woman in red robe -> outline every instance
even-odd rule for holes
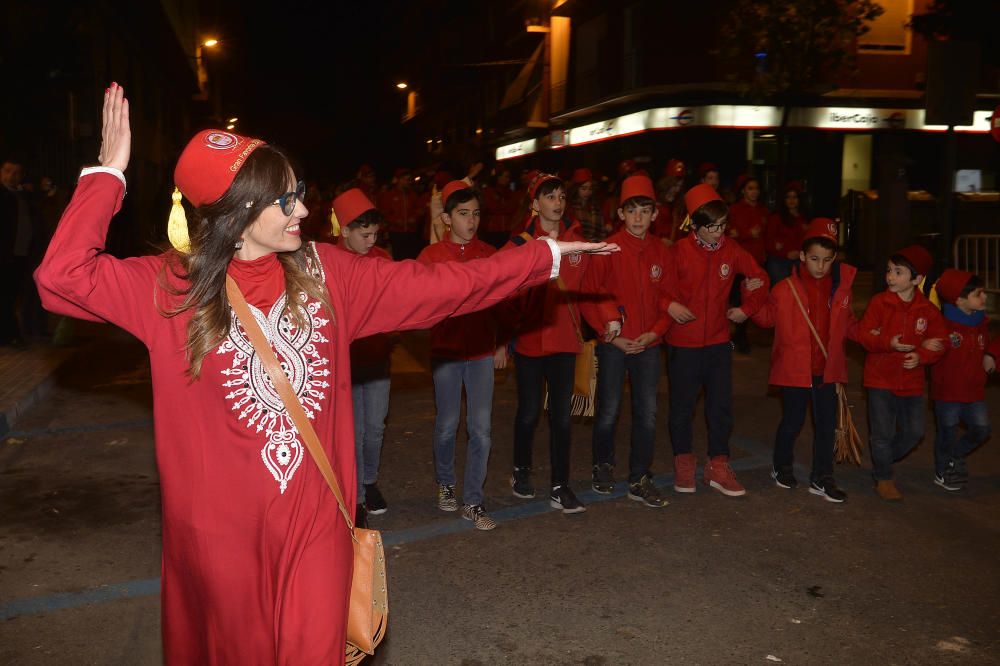
[[[178,162],[174,182],[196,209],[187,250],[121,260],[103,252],[109,222],[122,205],[131,146],[128,105],[121,88],[113,83],[105,95],[100,166],[86,169],[35,276],[45,308],[62,315],[117,324],[139,338],[149,349],[153,384],[155,433],[163,512],[162,617],[164,660],[166,664],[343,664],[352,563],[351,539],[335,498],[311,459],[225,296],[225,276],[233,276],[275,352],[327,451],[349,506],[355,501],[354,444],[349,351],[351,341],[380,332],[431,326],[446,317],[489,307],[518,291],[558,275],[560,254],[608,250],[605,244],[536,242],[482,261],[423,266],[415,262],[372,262],[324,244],[302,243],[299,224],[308,214],[287,157],[262,141],[211,129],[193,137]]]

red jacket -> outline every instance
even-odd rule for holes
[[[760,327],[775,327],[775,336],[773,342],[769,383],[773,385],[806,388],[812,385],[810,361],[814,337],[790,289],[793,283],[804,306],[809,309],[805,286],[796,271],[791,278],[777,283],[771,291],[766,302],[751,319]],[[851,307],[853,281],[857,271],[856,267],[837,263],[833,267],[834,288],[830,304],[830,321],[828,338],[824,341],[828,354],[823,375],[823,383],[846,383],[848,379],[845,340],[857,341],[858,324]]]
[[[599,333],[604,332],[607,322],[621,319],[620,307],[624,309],[625,321],[620,335],[633,339],[646,332],[655,332],[658,338],[648,346],[658,345],[672,321],[666,311],[660,309],[661,300],[666,295],[665,284],[666,266],[670,260],[669,251],[659,238],[651,234],[640,240],[623,229],[608,238],[607,243],[618,243],[622,252],[592,258],[583,280],[583,291],[588,294],[602,294],[600,298],[583,298],[580,305],[583,315],[592,328]]]
[[[582,350],[576,325],[581,321],[578,303],[581,297],[582,280],[592,257],[585,254],[565,256],[560,265],[560,279],[527,290],[503,304],[502,309],[503,326],[505,334],[515,337],[514,347],[516,352],[526,356],[537,357],[563,352],[578,353]],[[570,225],[564,220],[560,226],[559,239],[569,241],[585,241],[579,223]],[[527,224],[526,233],[537,239],[546,235],[536,216]],[[524,238],[517,234],[503,247],[502,252],[525,243]],[[559,285],[560,280],[565,286],[565,292]]]
[[[987,375],[982,364],[984,355],[988,354],[996,358],[1000,356],[1000,336],[989,342],[989,320],[985,316],[977,326],[967,325],[951,320],[945,315],[944,324],[949,334],[945,341],[945,351],[943,356],[931,369],[931,382],[930,397],[936,401],[969,403],[984,401],[984,387],[987,380]]]
[[[765,258],[765,231],[768,221],[768,209],[761,204],[753,205],[742,199],[729,207],[728,222],[728,235],[745,249],[759,263],[763,265]]]
[[[519,202],[522,196],[520,192],[506,188],[491,186],[483,189],[483,223],[480,230],[492,232],[505,232],[510,233],[516,224]]]
[[[924,349],[921,345],[924,340],[938,338],[947,343],[948,332],[940,312],[919,290],[915,290],[913,300],[906,302],[893,292],[885,291],[874,296],[859,324],[858,339],[868,352],[864,369],[864,387],[886,389],[898,396],[918,396],[924,393],[925,372],[921,366],[936,363],[944,353]],[[905,353],[892,350],[891,341],[895,335],[901,335],[900,343],[914,345],[920,360],[916,368],[906,370],[903,366]]]
[[[459,360],[475,360],[493,355],[496,348],[496,326],[493,309],[480,311],[459,317],[448,318],[431,328],[431,357]],[[464,245],[458,245],[447,236],[440,241],[432,244],[423,249],[416,260],[427,265],[435,263],[453,261],[462,262],[489,257],[496,252],[495,248],[477,238]]]
[[[350,355],[352,379],[356,381],[364,381],[371,378],[384,376],[388,370],[392,349],[392,343],[389,334],[380,333],[353,341],[350,346]],[[361,256],[371,259],[392,261],[390,255],[382,248],[373,246],[367,254]],[[341,238],[334,246],[340,250],[353,254],[357,254],[346,245]]]
[[[808,220],[798,215],[792,225],[785,225],[779,213],[772,213],[769,218],[765,230],[764,238],[766,255],[775,257],[786,258],[789,252],[799,252],[805,239]]]
[[[767,297],[768,278],[766,273],[748,253],[737,244],[722,237],[720,247],[712,252],[695,242],[695,231],[671,245],[666,286],[669,295],[661,307],[665,310],[674,300],[684,305],[696,316],[696,320],[683,324],[673,324],[666,333],[666,341],[672,345],[682,347],[704,347],[729,341],[729,322],[726,316],[729,305],[729,298],[735,276],[740,273],[749,278],[761,278],[765,284],[752,292],[742,287],[742,310],[751,317],[763,304]]]
[[[421,230],[423,221],[425,216],[424,209],[420,204],[416,194],[413,190],[394,187],[393,188],[380,192],[376,200],[376,207],[386,221],[390,232],[416,232]]]

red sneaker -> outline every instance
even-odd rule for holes
[[[697,462],[694,454],[688,453],[674,456],[674,491],[682,493],[694,493],[696,490],[695,475]]]
[[[741,496],[746,494],[746,490],[737,480],[728,462],[728,456],[715,456],[708,461],[704,468],[703,482],[715,489],[728,496]]]

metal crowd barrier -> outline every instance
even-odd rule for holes
[[[986,234],[978,235],[961,235],[955,238],[953,245],[953,265],[956,269],[968,271],[979,275],[985,281],[985,292],[1000,293],[1000,235]]]

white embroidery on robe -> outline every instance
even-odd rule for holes
[[[226,395],[239,421],[267,438],[260,453],[262,461],[284,492],[304,458],[304,445],[272,382],[235,314],[231,312],[232,324],[229,335],[217,350],[217,354],[232,354],[231,366],[221,371],[227,378],[222,385],[232,390]],[[329,342],[320,329],[330,321],[319,316],[322,305],[317,302],[309,302],[305,294],[301,294],[299,308],[305,310],[307,325],[300,330],[284,312],[286,297],[284,293],[271,308],[266,318],[261,310],[250,304],[250,310],[272,347],[278,360],[309,419],[314,421],[330,389],[330,361],[321,355],[317,344]]]

